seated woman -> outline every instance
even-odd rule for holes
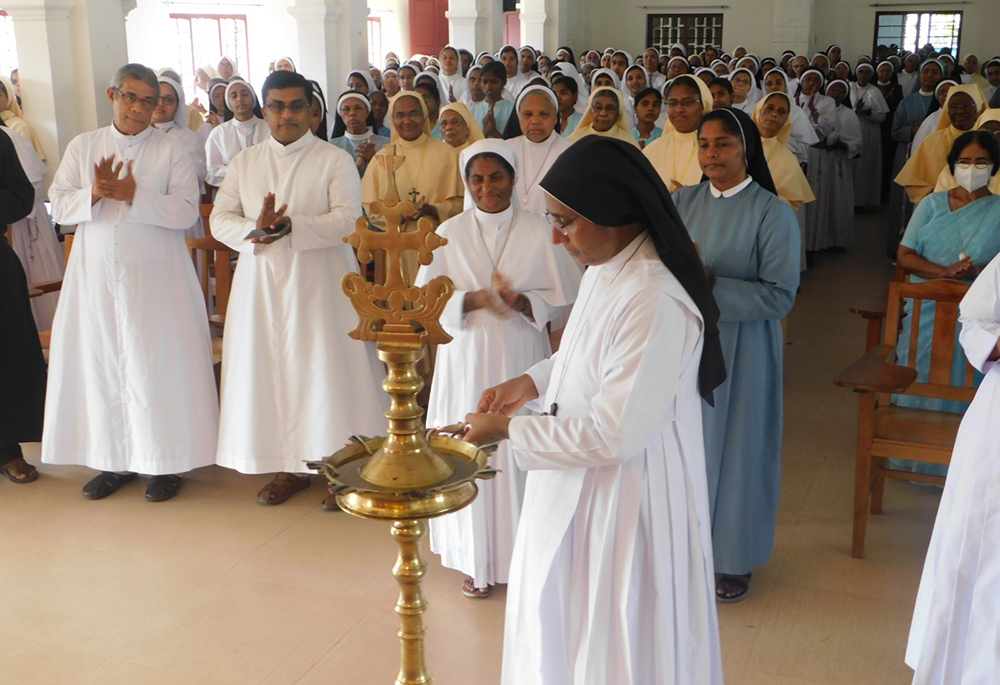
[[[646,88],[636,93],[634,108],[637,120],[631,131],[642,149],[648,144],[658,139],[664,131],[656,122],[660,118],[662,106],[662,97],[659,91],[654,88]]]
[[[990,132],[994,137],[1000,137],[1000,109],[986,109],[976,122],[974,129]],[[959,186],[951,172],[950,168],[946,166],[938,177],[934,192],[948,191]],[[1000,174],[996,174],[988,187],[993,194],[1000,194]]]
[[[911,273],[911,281],[916,282],[933,279],[952,279],[972,282],[982,268],[1000,252],[1000,197],[990,191],[989,186],[1000,165],[1000,148],[995,138],[986,131],[969,131],[958,137],[948,155],[947,165],[959,185],[951,190],[931,194],[918,204],[898,248],[897,263]],[[924,303],[921,312],[916,364],[917,382],[925,382],[928,377],[934,318],[932,303]],[[967,408],[966,403],[929,398],[897,396],[897,405],[961,413]],[[912,302],[907,302],[897,349],[898,362],[904,365],[908,361]],[[951,376],[954,383],[960,383],[965,375],[965,360],[957,354]]]
[[[625,114],[626,107],[623,94],[616,88],[600,86],[594,89],[590,96],[588,109],[573,134],[569,137],[569,141],[574,142],[588,135],[597,135],[613,137],[632,144],[638,147]]]
[[[485,138],[484,134],[467,106],[459,102],[448,104],[441,108],[438,121],[443,141],[448,144],[458,153],[474,143]]]

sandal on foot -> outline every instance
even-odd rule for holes
[[[722,574],[719,578],[716,585],[716,598],[719,603],[736,603],[745,599],[749,592],[750,588],[751,572],[743,575],[736,575]]]
[[[309,487],[310,481],[309,476],[300,476],[288,473],[278,473],[271,482],[264,486],[256,497],[260,503],[268,505],[276,505],[284,503],[294,494]]]
[[[462,588],[462,593],[467,597],[477,599],[485,598],[490,596],[493,590],[493,586],[489,585],[485,588],[475,588],[474,579],[470,577],[467,577],[464,582]]]
[[[82,489],[82,493],[85,498],[93,500],[97,500],[102,499],[114,493],[123,485],[135,479],[137,474],[133,473],[120,474],[113,472],[102,472],[97,476],[90,480]]]
[[[168,500],[177,495],[179,491],[181,481],[181,477],[176,475],[159,475],[152,478],[147,488],[145,496],[146,500],[150,502],[160,502]]]
[[[23,457],[11,460],[0,466],[0,473],[8,478],[12,483],[23,484],[34,482],[38,479],[39,474],[36,468],[32,465],[26,462]]]

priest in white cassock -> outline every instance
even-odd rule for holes
[[[238,153],[252,146],[265,141],[270,137],[269,128],[263,119],[257,97],[249,83],[240,79],[233,79],[225,88],[226,121],[212,130],[206,143],[207,173],[207,182],[213,186],[220,187],[232,160]]]
[[[561,153],[570,147],[571,142],[554,131],[559,119],[559,109],[558,100],[553,90],[547,86],[533,85],[524,88],[518,96],[515,105],[515,114],[521,134],[506,141],[517,158],[520,172],[515,191],[522,208],[541,218],[545,215],[545,194],[539,183]]]
[[[111,125],[72,139],[49,190],[55,221],[78,226],[52,331],[42,451],[44,463],[85,465],[103,471],[83,488],[85,498],[103,499],[139,473],[153,476],[146,491],[147,501],[162,501],[177,495],[182,473],[214,462],[219,414],[205,301],[185,245],[185,231],[198,218],[200,193],[190,151],[150,125],[161,87],[154,72],[141,64],[129,64],[119,69],[106,93],[115,114]]]
[[[921,579],[906,652],[906,663],[915,670],[913,685],[964,685],[995,683],[1000,666],[997,642],[1000,631],[1000,594],[996,593],[1000,576],[1000,423],[1000,324],[1000,257],[995,257],[976,279],[960,305],[961,343],[969,362],[986,375],[960,425]]]
[[[211,220],[214,237],[240,253],[227,312],[223,346],[220,432],[217,463],[244,473],[278,473],[257,495],[263,504],[280,504],[310,483],[305,461],[320,459],[343,447],[352,433],[374,435],[384,426],[385,403],[378,387],[383,375],[374,347],[347,338],[358,318],[341,289],[342,276],[359,271],[353,249],[343,242],[361,215],[361,188],[352,155],[310,134],[312,86],[301,74],[277,70],[266,79],[262,91],[271,138],[235,157],[216,198]],[[248,237],[256,229],[273,235]],[[326,508],[335,508],[331,497]]]
[[[574,259],[550,241],[550,231],[542,218],[522,210],[515,189],[518,163],[512,151],[501,141],[482,140],[463,151],[459,161],[466,185],[466,211],[442,224],[438,231],[449,243],[435,252],[433,262],[419,270],[416,285],[422,285],[439,275],[449,276],[457,288],[442,315],[442,323],[453,342],[438,347],[426,425],[446,425],[461,419],[477,403],[484,389],[522,373],[551,354],[546,325],[572,306],[582,274]],[[505,444],[500,446],[492,463],[500,472],[495,479],[481,483],[478,498],[467,508],[430,522],[431,549],[442,556],[442,564],[467,574],[462,593],[473,598],[489,596],[495,584],[508,582],[511,557],[524,489],[525,474],[517,468]]]
[[[717,324],[719,314],[703,266],[659,176],[637,147],[609,137],[591,136],[577,142],[559,158],[540,184],[547,191],[553,242],[561,244],[587,269],[559,352],[514,379],[485,391],[475,414],[468,414],[465,438],[479,445],[505,440],[514,464],[528,475],[507,593],[502,682],[506,685],[579,685],[722,684],[722,672],[714,592],[715,586],[701,404],[726,377]],[[548,416],[513,415],[530,402]]]

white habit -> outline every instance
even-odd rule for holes
[[[680,684],[717,685],[722,683],[706,470],[698,379],[703,341],[701,313],[677,280],[662,263],[645,232],[609,262],[587,269],[558,353],[529,370],[546,410],[557,402],[558,416],[516,417],[510,423],[509,447],[518,467],[528,473],[507,598],[502,681],[505,685],[619,685]]]
[[[136,136],[123,136],[113,125],[76,137],[68,146],[49,191],[55,222],[78,225],[53,326],[42,445],[42,461],[55,464],[80,464],[105,471],[129,471],[150,475],[176,474],[213,463],[219,414],[205,301],[186,247],[184,230],[198,217],[199,191],[189,152],[152,126]],[[137,189],[132,203],[103,199],[90,206],[95,163],[114,154],[116,161],[133,160]]]
[[[270,139],[270,129],[263,119],[252,117],[243,123],[234,118],[215,127],[211,132],[205,145],[207,165],[207,183],[217,187],[221,185],[231,161],[240,151]]]
[[[518,196],[521,208],[540,218],[544,218],[546,210],[545,199],[545,192],[538,184],[562,152],[569,148],[572,143],[554,131],[548,138],[540,143],[533,142],[523,135],[504,141],[514,152],[518,162],[519,173],[516,182],[514,191]],[[546,223],[546,236],[552,232]]]
[[[164,132],[170,138],[189,151],[195,170],[198,182],[199,194],[204,192],[207,173],[206,149],[199,135],[185,126],[178,125],[174,120],[160,124],[155,124],[156,128]],[[186,233],[186,238],[197,238],[204,237],[204,226],[200,214]]]
[[[443,223],[437,231],[449,243],[435,252],[433,262],[419,270],[416,283],[421,286],[440,274],[451,278],[456,290],[442,314],[442,324],[454,340],[438,347],[427,415],[427,426],[440,426],[463,420],[466,414],[475,410],[483,391],[523,372],[552,353],[545,325],[570,308],[579,287],[581,273],[576,263],[563,248],[552,245],[548,223],[533,215],[510,206],[506,211],[492,215],[473,208]],[[442,556],[442,564],[474,578],[476,587],[507,582],[524,487],[524,473],[518,470],[504,442],[490,462],[501,471],[494,480],[479,482],[479,495],[469,507],[430,522],[431,550]],[[511,282],[513,289],[524,294],[531,303],[532,319],[518,313],[505,320],[485,309],[462,313],[466,292],[490,288],[494,267]]]
[[[386,402],[379,386],[385,375],[373,346],[347,337],[359,319],[340,285],[347,273],[358,273],[357,257],[343,238],[354,230],[355,220],[362,215],[360,181],[354,161],[349,154],[308,134],[286,147],[271,138],[235,157],[218,193],[210,222],[215,238],[240,252],[227,312],[223,342],[220,433],[217,464],[246,473],[308,473],[304,461],[322,459],[345,445],[352,434],[377,435],[384,434]],[[254,229],[266,193],[275,192],[276,208],[287,203],[293,232],[270,245],[254,244],[243,238]]]
[[[28,140],[5,125],[0,130],[9,136],[13,143],[20,162],[35,191],[34,205],[31,214],[11,226],[12,245],[22,264],[29,284],[63,278],[65,267],[64,249],[58,240],[51,218],[45,206],[43,185],[47,167]],[[30,299],[33,316],[38,330],[42,331],[51,329],[54,314],[59,298],[59,291]]]
[[[976,279],[960,305],[961,342],[970,363],[986,375],[961,423],[922,574],[906,654],[906,663],[915,670],[914,685],[985,685],[995,683],[1000,669],[1000,653],[997,648],[1000,632],[1000,491],[1000,365],[986,360],[1000,339],[1000,257],[995,257]]]

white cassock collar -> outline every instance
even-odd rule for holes
[[[273,136],[269,137],[267,143],[273,151],[283,155],[290,155],[304,149],[314,141],[319,141],[314,135],[309,134],[302,136],[297,140],[287,145],[284,145],[275,140]]]
[[[753,181],[752,177],[748,175],[746,179],[738,185],[724,191],[718,190],[709,180],[709,188],[711,193],[714,198],[721,198],[719,197],[729,198],[735,196],[747,187]]]
[[[151,125],[138,134],[134,135],[128,135],[121,133],[113,123],[111,129],[114,137],[117,142],[127,149],[144,141],[152,134],[154,127]]]

